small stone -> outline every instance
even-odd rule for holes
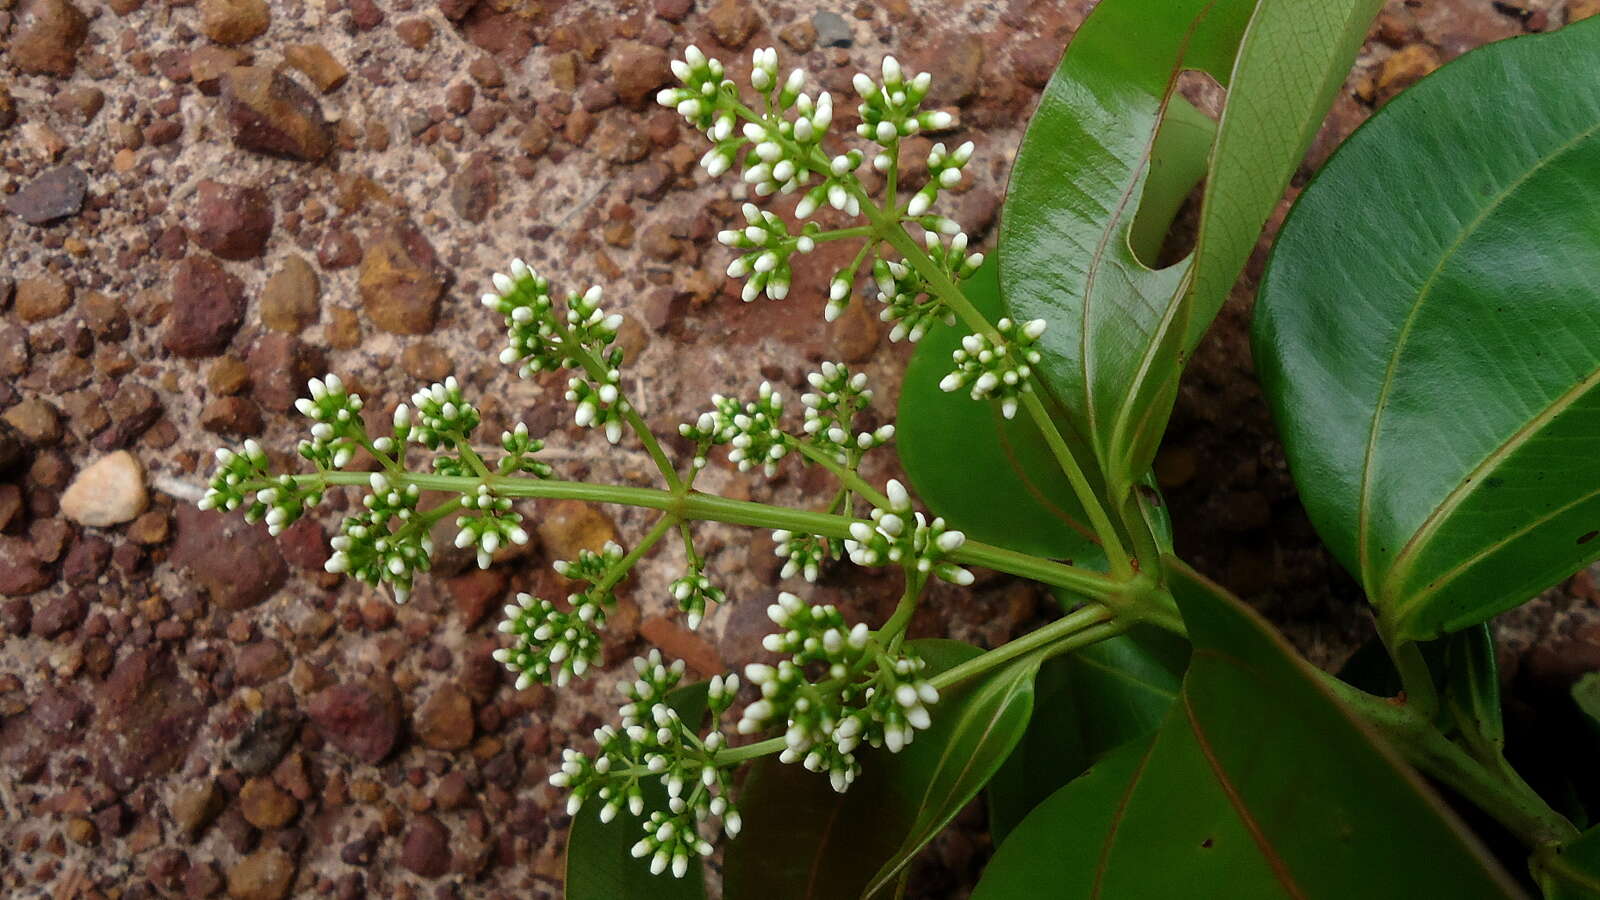
[[[400,854],[400,864],[416,875],[427,878],[439,878],[448,872],[451,859],[449,830],[433,816],[424,815],[417,818],[405,833]]]
[[[457,215],[466,221],[475,223],[484,221],[498,201],[499,189],[495,166],[485,154],[476,154],[452,181],[450,198]]]
[[[76,53],[88,35],[88,18],[81,10],[65,0],[24,0],[17,14],[8,55],[16,66],[25,73],[67,77],[73,73]]]
[[[49,586],[54,580],[49,567],[32,553],[26,542],[0,538],[0,595],[19,597],[38,592]]]
[[[98,842],[98,835],[97,830],[93,822],[86,818],[80,817],[74,817],[68,821],[66,832],[68,837],[72,842],[81,846],[92,846]]]
[[[413,378],[423,382],[436,382],[444,380],[455,369],[449,354],[433,342],[424,340],[408,345],[401,355],[401,368]]]
[[[810,23],[815,30],[816,42],[819,46],[849,48],[853,46],[853,31],[847,21],[836,13],[829,11],[819,11],[812,16]]]
[[[190,53],[188,58],[191,80],[200,92],[208,96],[216,96],[221,92],[223,76],[233,68],[246,64],[252,59],[248,52],[224,47],[212,46],[203,46]]]
[[[549,511],[539,519],[538,532],[542,542],[554,560],[576,560],[580,550],[587,549],[593,552],[601,552],[606,543],[616,539],[615,526],[609,518],[595,506],[576,500],[564,500],[553,504]]]
[[[230,900],[283,900],[288,897],[293,883],[296,867],[294,859],[285,850],[273,845],[266,845],[241,860],[229,869],[227,875],[227,889]]]
[[[82,209],[88,186],[87,177],[82,170],[72,165],[63,165],[45,171],[16,193],[6,198],[5,204],[8,211],[32,225],[43,225],[78,213]]]
[[[320,281],[314,268],[303,257],[292,255],[285,258],[279,269],[267,282],[263,289],[260,300],[261,319],[268,328],[296,334],[320,319]]]
[[[269,772],[285,755],[297,739],[301,725],[299,717],[282,715],[269,708],[261,712],[245,727],[228,747],[227,754],[229,763],[243,775],[254,776]]]
[[[376,681],[364,684],[335,684],[312,696],[307,706],[307,713],[318,730],[329,743],[362,761],[371,764],[381,762],[391,751],[398,740],[401,722],[399,695],[391,683]]]
[[[61,499],[60,507],[63,515],[80,524],[92,527],[107,527],[131,521],[144,511],[148,503],[143,470],[136,458],[125,449],[103,457],[78,474]]]
[[[518,146],[531,157],[543,156],[552,141],[552,133],[550,128],[542,119],[534,118],[523,127],[518,138]]]
[[[468,67],[468,72],[477,83],[484,87],[499,87],[505,84],[504,72],[492,56],[484,55],[479,55],[472,60]]]
[[[224,350],[243,321],[246,305],[243,283],[214,260],[204,256],[190,256],[179,262],[172,281],[172,304],[164,345],[175,354],[186,357],[215,356]]]
[[[172,561],[187,568],[209,590],[212,601],[226,610],[238,610],[255,606],[275,594],[287,580],[288,570],[281,554],[262,523],[252,525],[245,522],[241,511],[219,517],[218,512],[201,510],[185,502],[176,507],[177,538],[171,553]]]
[[[1567,10],[1569,22],[1574,22],[1600,14],[1600,0],[1569,0]]]
[[[368,245],[361,261],[358,285],[367,313],[379,328],[397,334],[426,334],[432,331],[440,298],[446,286],[446,277],[431,246],[413,225],[400,224]]]
[[[158,398],[154,391],[145,385],[130,381],[121,381],[108,406],[108,411],[113,424],[94,439],[94,446],[101,451],[110,452],[121,448],[146,431],[160,418],[163,411]]]
[[[446,582],[446,586],[460,616],[464,628],[470,629],[479,624],[505,595],[508,587],[508,577],[496,567],[485,570],[474,568]]]
[[[760,20],[752,6],[747,0],[719,0],[708,12],[710,28],[716,39],[725,47],[735,50],[742,48],[760,26]]]
[[[76,124],[82,125],[90,123],[103,107],[105,100],[105,92],[93,87],[80,87],[67,90],[58,95],[52,105],[62,116]]]
[[[71,307],[73,299],[73,289],[64,279],[52,274],[46,274],[38,277],[22,279],[15,286],[14,311],[24,322],[33,323],[54,317]]]
[[[451,684],[446,684],[431,695],[416,712],[414,725],[417,736],[428,747],[438,750],[457,750],[469,745],[474,735],[475,722],[471,701],[461,689]]]
[[[207,386],[213,393],[224,396],[230,396],[241,393],[249,384],[250,378],[248,367],[240,360],[230,355],[226,355],[218,358],[209,371],[207,377]]]
[[[594,133],[594,149],[602,158],[615,163],[624,164],[638,162],[649,153],[651,145],[647,134],[637,127],[637,123],[626,116],[608,114]]]
[[[654,617],[643,620],[638,631],[649,643],[658,648],[669,658],[683,659],[691,669],[706,677],[722,673],[728,668],[714,647],[696,633],[665,617]]]
[[[184,760],[204,718],[205,708],[189,681],[180,676],[172,653],[163,648],[146,646],[124,657],[101,685],[103,697],[96,720],[96,732],[87,746],[116,749],[105,765],[113,786],[125,791],[135,782],[172,771]]]
[[[34,614],[32,621],[33,633],[41,637],[54,638],[80,625],[88,613],[88,604],[78,593],[74,592],[60,596],[48,603]]]
[[[1436,49],[1426,43],[1416,43],[1402,48],[1384,60],[1376,79],[1376,93],[1375,102],[1381,104],[1437,69],[1443,63]]]
[[[261,254],[271,232],[274,220],[271,203],[265,191],[258,188],[224,184],[210,179],[199,182],[190,233],[195,243],[224,259],[241,260],[253,258]]]
[[[247,644],[239,650],[235,662],[235,676],[240,683],[250,686],[259,686],[287,673],[289,669],[289,660],[282,648],[276,641],[265,639]]]
[[[255,777],[246,782],[239,795],[241,810],[246,820],[258,828],[269,829],[282,827],[292,820],[299,811],[299,801],[280,788],[268,777]]]
[[[655,0],[655,11],[657,16],[667,21],[677,23],[683,21],[693,9],[694,0]]]
[[[246,42],[260,35],[266,31],[270,22],[270,11],[265,0],[199,0],[200,26],[203,33],[212,40],[222,45],[234,45]]]
[[[395,24],[394,29],[401,42],[413,49],[418,50],[425,48],[432,39],[434,32],[431,22],[424,18],[417,17],[403,20]]]
[[[305,74],[322,93],[326,94],[340,87],[348,78],[348,71],[322,44],[292,44],[284,50],[284,59],[292,66]]]
[[[247,365],[251,374],[252,394],[266,409],[280,413],[286,413],[293,409],[295,401],[308,392],[308,379],[326,374],[328,367],[324,354],[318,349],[293,336],[280,333],[272,333],[263,336],[252,349],[247,358]]]
[[[220,814],[226,804],[227,797],[214,779],[207,778],[199,782],[180,787],[170,807],[174,823],[185,840],[192,841]]]
[[[621,100],[630,106],[637,107],[654,98],[656,91],[673,80],[667,53],[664,49],[636,41],[622,41],[612,45],[607,56],[612,86]]]
[[[222,95],[228,119],[235,130],[234,143],[247,150],[307,161],[316,161],[326,157],[333,147],[333,134],[315,98],[287,77],[268,68],[241,66],[228,71],[223,77]]]
[[[63,432],[60,414],[54,406],[41,398],[30,398],[9,409],[0,418],[27,442],[38,447],[52,446],[61,440]]]
[[[788,47],[798,53],[804,54],[808,52],[815,46],[817,38],[817,30],[810,20],[798,20],[779,29],[778,36]]]

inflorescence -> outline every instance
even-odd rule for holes
[[[958,187],[974,146],[933,144],[922,185],[899,184],[903,139],[953,127],[950,113],[921,108],[932,80],[885,58],[880,78],[856,75],[858,134],[870,148],[828,148],[835,103],[827,91],[812,95],[800,69],[780,77],[775,49],[756,50],[749,81],[759,101],[748,107],[722,64],[692,47],[671,67],[683,85],[658,96],[713,142],[701,163],[713,177],[736,168],[756,199],[801,192],[792,223],[753,202],[744,205],[745,226],[717,236],[738,252],[727,275],[745,280],[743,298],[784,299],[792,288],[791,258],[829,240],[863,238],[863,247],[828,282],[825,318],[844,312],[863,266],[870,273],[894,340],[919,340],[933,323],[957,321],[933,283],[968,279],[983,261],[954,222],[932,212],[942,191]],[[692,860],[712,852],[703,828],[714,818],[730,838],[740,832],[740,815],[732,800],[732,768],[751,754],[733,754],[729,737],[782,729],[781,759],[825,774],[843,792],[861,771],[857,753],[864,744],[897,753],[929,724],[938,693],[926,677],[926,663],[903,639],[909,604],[879,631],[786,592],[766,611],[777,629],[762,644],[778,661],[745,667],[744,681],[758,692],[725,735],[719,725],[734,707],[742,680],[734,674],[685,688],[683,662],[666,665],[656,651],[634,663],[636,677],[621,684],[620,725],[598,728],[592,754],[569,748],[551,782],[570,791],[570,814],[594,800],[607,823],[625,809],[642,823],[633,855],[681,878]],[[911,604],[930,577],[966,586],[974,577],[952,559],[965,543],[963,534],[916,510],[906,486],[890,479],[881,495],[858,474],[865,454],[893,439],[894,425],[861,424],[873,399],[865,375],[829,361],[809,376],[798,430],[785,425],[783,395],[764,382],[752,401],[714,395],[711,409],[678,429],[694,450],[680,482],[622,391],[621,316],[603,311],[599,286],[555,303],[548,282],[520,259],[495,275],[482,303],[504,317],[508,341],[499,358],[523,376],[564,370],[575,421],[618,443],[627,428],[637,429],[674,491],[687,492],[717,446],[740,470],[774,474],[790,454],[831,471],[841,484],[829,513],[850,518],[848,535],[774,531],[783,576],[815,581],[828,558],[904,569]],[[453,543],[487,568],[504,548],[531,540],[510,488],[520,480],[549,478],[554,470],[536,457],[544,445],[520,422],[500,435],[497,453],[475,444],[483,418],[453,377],[424,388],[393,410],[389,434],[369,435],[364,401],[333,374],[311,380],[296,407],[312,424],[297,449],[314,471],[299,475],[274,472],[274,460],[252,439],[238,451],[223,449],[200,507],[241,512],[276,535],[321,502],[334,484],[364,489],[359,508],[342,521],[325,568],[390,588],[401,603],[435,560],[435,528],[448,521],[457,527]],[[521,592],[499,626],[511,642],[495,653],[523,689],[537,682],[565,685],[602,664],[604,627],[619,584],[651,545],[676,524],[683,538],[687,564],[668,590],[692,629],[726,596],[710,579],[681,514],[667,514],[631,554],[615,543],[554,564],[573,589],[560,604]],[[996,400],[1009,418],[1029,384],[1044,323],[1000,321],[995,329],[966,337],[941,387]],[[891,253],[888,229],[921,231],[926,251]],[[829,230],[811,219],[826,208],[869,224]],[[665,808],[646,810],[644,778],[658,778],[667,796]],[[427,451],[429,475],[408,468],[412,447]],[[858,174],[869,161],[883,188],[869,190]],[[425,505],[423,487],[445,497]],[[855,517],[861,499],[869,505],[867,518]]]

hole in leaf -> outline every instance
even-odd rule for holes
[[[1216,127],[1214,110],[1220,110],[1225,92],[1209,74],[1188,69],[1181,73],[1151,148],[1149,170],[1129,233],[1129,246],[1138,262],[1152,269],[1163,268],[1186,257],[1194,248],[1205,175]]]

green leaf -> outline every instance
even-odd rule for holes
[[[1088,443],[1118,507],[1150,464],[1173,405],[1183,359],[1214,318],[1343,79],[1379,0],[1103,0],[1080,28],[1044,95],[1017,156],[1004,209],[999,253],[1002,294],[1014,318],[1043,318],[1051,324],[1041,341],[1043,378],[1070,412],[1071,427]],[[1134,251],[1137,244],[1149,259],[1151,223],[1162,221],[1141,208],[1187,192],[1201,170],[1191,163],[1203,142],[1171,135],[1205,128],[1174,93],[1179,74],[1187,68],[1207,72],[1230,91],[1211,153],[1195,251],[1182,262],[1151,270]]]
[[[1188,645],[1180,638],[1160,629],[1140,628],[1044,662],[1035,681],[1036,703],[1026,734],[988,786],[989,827],[996,846],[1042,801],[1080,775],[1106,753],[1136,740],[1147,738],[1161,725],[1179,689],[1188,660]]]
[[[1322,537],[1364,586],[1394,638],[1419,641],[1487,620],[1600,556],[1600,453],[1592,452],[1600,426],[1600,120],[1600,82],[1572,77],[1600,55],[1600,21],[1585,21],[1551,34],[1509,40],[1467,54],[1396,98],[1340,148],[1296,204],[1277,242],[1255,310],[1255,355],[1306,508]]]
[[[1590,728],[1595,730],[1597,735],[1600,735],[1600,672],[1590,672],[1579,678],[1571,687],[1571,694],[1580,711],[1583,713]]]
[[[649,873],[649,859],[635,859],[630,850],[643,835],[641,821],[624,810],[608,824],[601,823],[598,816],[602,803],[593,801],[586,804],[573,819],[569,833],[566,860],[565,888],[567,900],[613,900],[617,898],[648,897],[652,900],[705,900],[703,866],[693,864],[683,879]],[[697,722],[704,718],[707,707],[707,686],[704,682],[677,688],[665,697],[668,705],[676,709],[686,722]],[[641,780],[647,811],[667,808],[667,791],[657,778]]]
[[[997,402],[975,402],[963,392],[944,392],[937,385],[952,368],[951,356],[965,332],[938,322],[924,335],[906,368],[898,409],[896,444],[900,459],[918,496],[934,511],[972,538],[1029,554],[1073,561],[1082,565],[1103,566],[1104,555],[1066,477],[1062,474],[1032,419],[1024,416],[1008,420],[1001,416]],[[1001,316],[995,263],[990,259],[962,287],[967,297],[991,322]]]
[[[970,802],[1024,733],[1032,703],[1032,678],[1038,662],[1022,659],[945,693],[933,710],[934,724],[899,754],[871,750],[861,755],[862,773],[844,795],[832,791],[827,778],[768,756],[755,763],[738,800],[745,828],[726,848],[725,895],[729,900],[810,898],[842,900],[877,891],[889,897],[905,863],[963,807]],[[979,649],[954,641],[926,640],[911,642],[937,672],[979,655]]]
[[[1441,703],[1438,725],[1446,735],[1467,734],[1476,745],[1491,747],[1498,753],[1504,746],[1504,729],[1501,710],[1500,683],[1494,641],[1488,624],[1482,624],[1419,645]],[[1357,650],[1339,673],[1343,680],[1369,693],[1384,696],[1396,696],[1404,690],[1401,678],[1387,650],[1379,638],[1374,638]]]
[[[1508,898],[1519,892],[1422,782],[1338,703],[1310,669],[1258,615],[1169,556],[1164,560],[1194,648],[1180,696],[1153,741],[1116,752],[1036,809],[1000,847],[973,896],[977,900],[1035,897],[1046,883],[1055,896],[1094,898],[1416,898]]]
[[[1546,900],[1592,900],[1600,895],[1600,828],[1593,828],[1559,849],[1537,854],[1532,863],[1536,878]]]

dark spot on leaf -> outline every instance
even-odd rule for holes
[[[1600,536],[1600,531],[1592,530],[1580,536],[1577,540],[1577,544],[1582,545],[1586,544],[1598,536]]]
[[[1504,485],[1504,479],[1497,477],[1489,477],[1483,481],[1483,487],[1490,489],[1498,488]]]
[[[1213,847],[1214,843],[1214,838],[1208,837],[1202,841],[1200,845],[1202,849],[1209,849]]]

